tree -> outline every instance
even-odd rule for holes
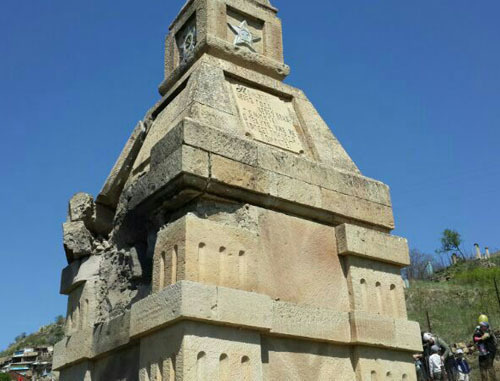
[[[27,334],[24,332],[19,335],[15,337],[15,342],[17,343],[21,341],[26,338]]]
[[[11,379],[9,375],[5,373],[0,373],[0,381],[10,381]]]
[[[465,255],[460,246],[463,242],[461,236],[457,231],[450,229],[445,229],[442,234],[441,241],[441,248],[435,252],[442,254],[448,254],[453,251],[459,252],[463,259],[465,259]]]
[[[64,325],[65,323],[65,319],[62,315],[58,315],[55,319],[55,324],[58,325]]]

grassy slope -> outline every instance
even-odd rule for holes
[[[480,313],[486,313],[493,328],[500,328],[500,309],[493,281],[495,276],[500,288],[500,257],[495,257],[490,260],[496,267],[486,268],[484,262],[480,263],[476,261],[459,264],[435,275],[442,281],[417,281],[411,282],[411,288],[406,291],[406,297],[409,319],[418,321],[423,332],[428,330],[425,312],[429,312],[432,328],[432,332],[440,336],[450,344],[462,342],[468,344],[472,339],[472,333],[477,324],[477,318]],[[467,357],[472,368],[471,379],[479,379],[476,354]],[[496,370],[500,375],[500,363],[497,355]],[[449,277],[449,281],[442,280]]]
[[[65,322],[64,318],[59,318],[53,323],[43,327],[37,332],[30,334],[23,338],[18,338],[15,343],[11,344],[8,348],[0,352],[0,357],[8,356],[15,352],[16,350],[24,348],[37,346],[42,345],[53,345],[57,342],[63,338],[64,332],[64,326]]]
[[[499,267],[486,267],[484,262],[473,261],[459,264],[448,269],[441,273],[435,274],[441,279],[449,277],[450,281],[417,281],[411,282],[411,286],[406,295],[409,318],[419,322],[422,330],[428,330],[425,312],[429,312],[433,332],[442,337],[450,343],[461,342],[469,342],[477,322],[477,318],[480,313],[485,313],[489,316],[490,322],[494,328],[500,327],[500,308],[494,286],[493,280],[495,276],[500,287],[500,257],[495,257],[490,261]]]

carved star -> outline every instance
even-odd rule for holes
[[[243,20],[239,26],[235,26],[228,23],[229,26],[236,35],[234,41],[234,46],[246,46],[251,50],[255,52],[253,45],[254,42],[258,42],[262,38],[255,38],[250,30],[249,31],[247,20]]]

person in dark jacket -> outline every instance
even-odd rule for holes
[[[413,357],[415,365],[417,377],[417,381],[428,381],[430,377],[428,375],[428,363],[426,366],[424,356],[423,354],[414,354]]]
[[[483,321],[476,328],[473,335],[473,340],[477,347],[479,356],[479,367],[482,381],[497,381],[496,374],[494,367],[494,360],[496,353],[496,338],[490,331],[489,323]]]

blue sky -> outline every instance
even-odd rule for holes
[[[500,3],[496,1],[435,0],[405,1],[398,0],[310,1],[274,0],[283,21],[286,62],[293,68],[287,82],[304,90],[364,174],[391,185],[397,228],[394,233],[409,238],[410,246],[432,253],[439,245],[440,231],[449,227],[462,232],[467,250],[477,241],[481,246],[499,247],[500,131],[500,55],[498,42]],[[135,124],[158,98],[157,87],[163,76],[163,41],[169,24],[183,4],[182,0],[121,1],[3,0],[0,15],[0,74],[0,160],[4,167],[0,192],[1,207],[0,284],[0,349],[6,346],[19,332],[32,332],[65,312],[66,297],[58,295],[60,272],[66,263],[62,245],[61,223],[65,220],[68,199],[79,190],[96,195]]]

